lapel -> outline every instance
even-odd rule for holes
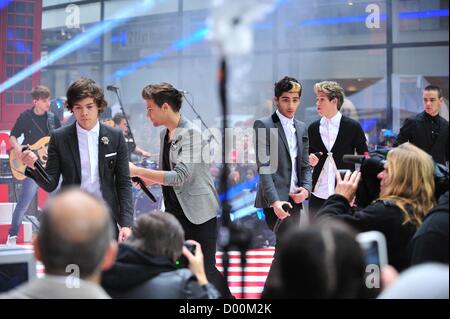
[[[101,122],[100,124],[99,136],[98,145],[98,161],[99,173],[100,181],[103,181],[105,166],[105,159],[106,149],[108,145],[102,143],[102,137],[106,137],[109,139],[109,143],[111,143],[111,136],[108,135],[108,132],[105,126]]]
[[[282,125],[280,120],[278,116],[275,111],[272,116],[272,120],[275,126],[278,130],[278,133],[282,140],[288,152],[289,155],[290,153],[289,144],[288,144],[286,136]]]
[[[163,167],[163,156],[165,140],[165,137],[167,133],[167,128],[164,128],[161,133],[160,138],[160,145],[159,162],[159,166],[161,170]]]
[[[298,149],[297,154],[297,158],[298,160],[301,156],[303,145],[303,139],[302,135],[300,131],[300,127],[298,122],[295,118],[294,121],[294,126],[296,131],[297,143],[297,149]]]
[[[312,142],[316,142],[320,144],[315,147],[318,147],[320,151],[322,151],[325,155],[327,152],[327,150],[325,145],[322,139],[322,137],[320,133],[320,127],[321,123],[319,122],[322,120],[320,120],[316,122],[318,124],[312,128],[314,129],[313,133],[316,133],[311,137],[310,135],[310,145]],[[315,136],[317,137],[317,141],[312,141],[311,138],[313,137]]]
[[[179,129],[187,128],[188,124],[188,123],[181,115],[179,123],[176,130],[175,129],[175,134],[170,146],[169,151],[169,156],[170,168],[173,169],[172,163],[176,162],[178,156],[181,151],[179,147],[180,147],[181,143],[180,142],[182,138],[182,136],[179,131]]]
[[[342,115],[340,122],[338,134],[336,138],[336,140],[331,150],[332,154],[333,153],[335,152],[335,148],[338,147],[343,144],[343,141],[341,141],[346,135],[345,133],[344,135],[345,125],[344,116]],[[323,141],[322,142],[323,144]]]
[[[76,122],[74,122],[69,129],[69,132],[67,140],[67,144],[72,154],[72,157],[74,160],[75,167],[79,183],[80,181],[81,183],[81,166],[79,149],[77,133],[76,124]]]

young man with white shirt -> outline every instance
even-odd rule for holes
[[[45,170],[48,175],[48,180],[38,173],[34,165],[37,157],[32,151],[24,151],[21,159],[27,166],[26,175],[34,179],[40,187],[49,192],[53,191],[57,186],[61,174],[63,179],[62,186],[75,185],[107,203],[111,211],[114,224],[120,226],[120,230],[116,228],[119,242],[125,240],[131,233],[131,226],[133,222],[133,211],[127,147],[122,132],[117,129],[99,123],[98,117],[105,109],[107,105],[102,89],[91,79],[81,78],[70,85],[67,94],[67,107],[75,116],[76,122],[53,132],[51,136],[48,151],[48,159]]]
[[[275,254],[264,288],[265,294],[269,294],[273,289],[277,289],[277,280],[278,256],[277,249],[279,240],[290,227],[299,227],[300,217],[300,212],[302,208],[302,202],[309,197],[311,190],[311,170],[308,160],[309,143],[306,125],[295,119],[295,114],[300,104],[302,89],[301,85],[295,78],[285,77],[275,84],[274,93],[274,100],[277,110],[269,117],[256,120],[253,126],[255,133],[255,146],[258,171],[260,178],[255,203],[255,208],[263,208],[267,225],[277,235],[277,242]]]
[[[321,119],[314,122],[308,127],[308,133],[310,141],[309,148],[309,158],[311,166],[314,167],[312,178],[312,193],[309,202],[309,210],[310,214],[314,215],[322,205],[328,197],[334,194],[335,186],[335,174],[337,169],[346,169],[355,170],[354,164],[347,164],[343,163],[342,156],[346,154],[357,154],[362,155],[368,151],[365,134],[363,130],[358,122],[341,114],[340,110],[344,100],[344,90],[337,82],[329,81],[323,81],[314,85],[314,91],[316,95],[316,106]],[[323,154],[318,157],[318,153]]]
[[[286,77],[275,84],[274,100],[277,110],[269,117],[256,120],[253,127],[255,131],[255,146],[258,169],[260,177],[255,203],[255,207],[264,209],[267,225],[279,236],[286,230],[289,225],[298,221],[303,201],[309,197],[311,189],[311,171],[308,160],[308,153],[309,145],[307,131],[305,124],[295,119],[295,114],[300,104],[302,88],[301,84],[294,78]],[[275,141],[271,135],[275,133],[278,143],[277,154],[269,154],[271,150],[270,144]],[[262,158],[266,155],[270,156],[272,160],[266,161]],[[282,208],[286,203],[289,207],[288,211]]]

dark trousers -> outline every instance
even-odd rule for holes
[[[187,240],[191,239],[200,243],[204,257],[204,262],[205,270],[208,281],[216,287],[221,294],[223,298],[232,298],[232,296],[225,279],[217,269],[215,256],[216,254],[217,230],[217,218],[214,218],[202,224],[198,225],[192,223],[187,219],[185,215],[174,214],[181,224],[185,233],[185,239]]]
[[[292,215],[288,217],[281,221],[277,217],[272,208],[268,208],[264,209],[264,213],[266,222],[269,228],[273,231],[277,224],[277,229],[275,229],[276,239],[276,243],[274,257],[270,270],[265,283],[263,295],[270,295],[277,290],[280,283],[279,276],[279,271],[278,260],[277,256],[279,243],[285,233],[291,228],[300,228],[300,211],[302,208],[302,204],[295,204],[291,199],[290,202],[293,207],[294,208],[288,212]]]
[[[320,209],[323,204],[323,203],[327,200],[316,197],[312,193],[309,200],[309,214],[311,218],[312,218],[316,217],[317,213]]]

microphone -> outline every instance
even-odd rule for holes
[[[349,164],[362,164],[363,162],[367,157],[364,155],[343,155],[342,159],[344,163]]]
[[[141,189],[147,196],[149,198],[154,202],[156,202],[157,201],[153,194],[148,190],[145,184],[141,178],[137,176],[132,176],[131,179],[134,182],[139,184],[141,188]]]
[[[189,94],[189,92],[184,90],[177,90],[183,95]]]
[[[120,89],[116,86],[112,85],[108,85],[107,88],[108,91],[114,91],[114,92]]]

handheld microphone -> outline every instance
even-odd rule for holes
[[[349,164],[362,164],[363,162],[367,157],[364,155],[343,155],[342,159],[344,163]]]
[[[112,85],[108,85],[107,88],[108,91],[116,91],[120,89],[116,86]]]
[[[145,184],[141,178],[137,176],[132,176],[131,179],[134,182],[139,184],[141,188],[141,189],[147,196],[148,197],[154,202],[156,202],[157,201],[153,194],[148,190]]]

